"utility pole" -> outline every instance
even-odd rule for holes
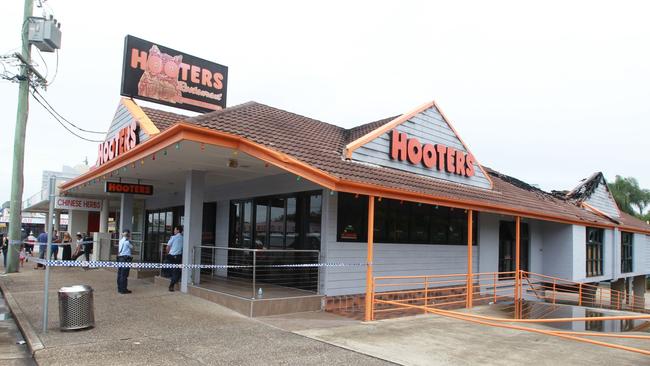
[[[24,14],[21,27],[22,49],[22,56],[28,63],[22,63],[21,68],[19,84],[18,104],[14,142],[14,148],[11,195],[8,256],[6,272],[11,273],[18,271],[18,254],[22,240],[21,230],[22,218],[23,171],[24,163],[25,139],[28,112],[30,79],[29,74],[29,66],[31,62],[31,46],[29,40],[29,20],[33,13],[33,0],[24,0]]]

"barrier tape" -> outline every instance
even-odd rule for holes
[[[329,267],[366,266],[368,263],[324,263],[302,264],[289,264],[259,265],[255,266],[249,265],[221,265],[189,264],[159,263],[127,262],[103,261],[79,261],[47,260],[34,257],[29,257],[36,263],[47,266],[58,267],[83,267],[106,268],[128,268],[151,269],[181,269],[185,268],[190,269],[238,269],[258,267],[273,268],[306,268]]]

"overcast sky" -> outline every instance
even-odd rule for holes
[[[617,175],[637,177],[642,186],[650,189],[650,170],[647,163],[650,129],[650,10],[646,2],[547,1],[535,3],[520,1],[379,2],[336,1],[316,2],[246,1],[73,1],[49,0],[44,8],[61,22],[63,35],[56,80],[43,94],[62,116],[91,130],[106,130],[118,105],[124,36],[131,34],[229,67],[228,106],[252,100],[342,126],[348,127],[409,111],[427,101],[436,99],[480,163],[546,189],[568,189],[595,171],[603,171],[610,181]],[[92,165],[96,158],[96,145],[71,136],[32,100],[27,131],[24,199],[39,191],[42,171],[80,163],[87,157]],[[3,127],[0,133],[0,201],[9,200],[18,84],[0,81],[0,117]],[[4,54],[19,49],[23,1],[4,1],[0,18],[0,52]],[[57,63],[54,54],[43,54],[50,73],[35,51],[34,62],[51,80]],[[34,15],[41,15],[43,10],[35,7]]]

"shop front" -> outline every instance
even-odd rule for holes
[[[98,237],[108,236],[111,212],[115,212],[114,230],[132,230],[136,244],[135,261],[149,263],[165,262],[164,246],[176,226],[184,227],[181,290],[229,306],[250,316],[282,312],[336,308],[341,303],[362,309],[367,320],[372,318],[371,300],[375,295],[374,283],[378,277],[404,278],[423,275],[465,274],[466,305],[472,306],[473,273],[493,273],[496,282],[523,271],[585,283],[611,282],[617,286],[637,286],[650,270],[650,225],[619,211],[601,174],[592,176],[572,190],[562,194],[545,192],[524,182],[482,166],[435,102],[426,103],[404,114],[347,129],[252,101],[226,108],[227,67],[137,38],[126,36],[121,99],[104,141],[98,145],[96,166],[88,172],[61,185],[62,195],[102,200]],[[192,117],[137,105],[135,98],[203,113]],[[155,280],[164,284],[165,271]]]

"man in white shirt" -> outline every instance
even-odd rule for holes
[[[167,244],[167,255],[169,263],[178,264],[182,264],[183,238],[183,227],[179,225],[174,228],[174,235],[170,237],[170,238]],[[174,291],[174,286],[179,282],[181,275],[181,268],[175,268],[171,270],[172,275],[169,287],[169,291]]]
[[[131,252],[133,248],[133,246],[130,240],[130,230],[124,230],[118,246],[117,262],[131,262],[132,260]],[[117,277],[117,281],[118,293],[123,294],[128,294],[133,292],[127,289],[128,280],[128,276],[130,271],[130,267],[118,267]]]

